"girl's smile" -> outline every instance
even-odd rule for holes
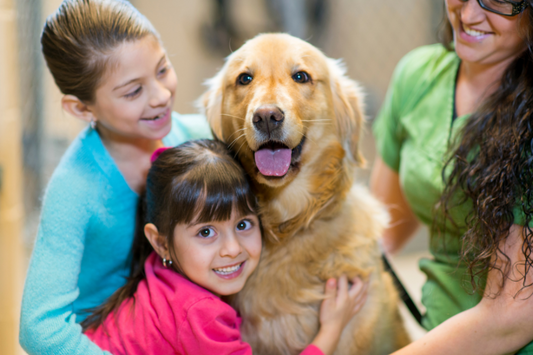
[[[236,264],[218,268],[212,268],[216,275],[224,279],[232,279],[239,276],[242,273],[243,267],[246,262],[247,261],[243,261],[243,262],[236,263]]]
[[[171,117],[171,108],[167,108],[164,112],[160,114],[153,117],[147,118],[141,118],[140,121],[152,129],[155,130],[165,127],[169,124]]]

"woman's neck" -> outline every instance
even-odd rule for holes
[[[458,74],[455,98],[457,115],[460,116],[474,112],[485,99],[497,90],[504,72],[514,58],[512,58],[493,64],[481,64],[477,63],[461,62]]]
[[[161,140],[154,140],[139,138],[135,138],[125,137],[108,130],[102,127],[98,127],[98,132],[104,145],[116,164],[131,189],[137,193],[142,192],[144,188],[147,174],[151,164],[150,159],[153,152],[157,149],[164,146]]]

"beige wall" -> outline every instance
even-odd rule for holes
[[[22,179],[21,170],[21,127],[19,109],[18,84],[16,16],[14,0],[0,0],[0,7],[0,154],[0,166],[3,170],[2,183],[0,187],[0,355],[14,355],[20,351],[18,344],[18,322],[20,310],[20,301],[23,278],[23,268],[24,262],[22,250],[21,236],[23,221],[22,187],[20,183]]]

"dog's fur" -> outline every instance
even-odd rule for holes
[[[335,354],[388,354],[410,342],[397,310],[398,298],[390,278],[383,270],[377,241],[389,219],[381,205],[363,188],[353,184],[355,167],[363,162],[358,146],[362,127],[363,116],[360,90],[356,83],[346,77],[339,62],[328,58],[310,44],[285,34],[264,34],[252,39],[231,55],[220,72],[208,82],[208,89],[201,101],[215,136],[229,145],[250,175],[259,201],[264,233],[264,246],[260,263],[242,291],[231,301],[243,318],[243,339],[251,344],[255,354],[297,354],[311,342],[319,329],[318,313],[327,279],[345,274],[350,278],[358,275],[370,282],[367,303],[345,329]],[[281,177],[263,176],[255,165],[254,152],[268,140],[277,140],[293,150],[293,159],[287,175]],[[266,105],[279,108],[284,115],[281,130],[275,139],[257,131],[253,122],[254,112]],[[297,83],[292,75],[303,70],[311,77],[309,82]],[[254,77],[248,85],[238,84],[239,77],[243,72]]]

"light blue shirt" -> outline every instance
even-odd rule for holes
[[[65,354],[74,355],[110,354],[101,350],[84,335],[79,324],[88,314],[81,311],[100,305],[115,291],[124,284],[129,273],[130,249],[133,242],[136,212],[139,196],[130,189],[115,163],[105,148],[97,132],[88,127],[78,135],[62,158],[47,187],[41,213],[41,219],[24,289],[20,327],[20,343],[28,354],[53,355]],[[210,129],[204,117],[200,115],[182,115],[172,113],[172,130],[162,141],[167,146],[175,146],[188,140],[212,137]]]

